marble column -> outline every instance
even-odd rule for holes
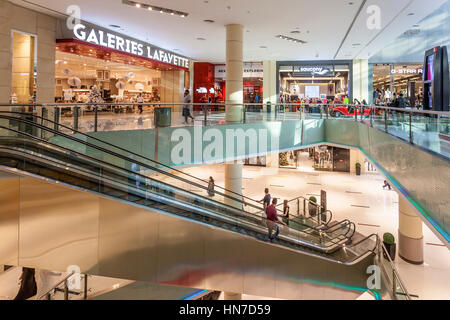
[[[226,26],[226,104],[239,104],[232,106],[226,106],[226,121],[231,123],[243,121],[243,40],[243,25],[231,24]]]
[[[399,194],[399,219],[398,242],[398,253],[401,258],[406,261],[413,264],[423,264],[424,257],[423,232],[422,227],[423,223],[412,206],[403,195]]]

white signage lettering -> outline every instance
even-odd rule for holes
[[[263,64],[261,63],[244,63],[243,77],[246,78],[263,78],[264,74],[263,73]],[[226,77],[226,66],[224,65],[216,65],[215,68],[215,78],[221,79],[225,79]]]
[[[393,74],[423,74],[423,69],[395,69],[391,70],[392,75]]]
[[[185,58],[166,52],[158,48],[154,48],[148,45],[128,39],[125,39],[117,35],[104,31],[93,28],[89,31],[85,25],[81,24],[77,24],[73,29],[73,33],[77,39],[116,50],[129,53],[173,65],[185,68],[189,68],[189,60]]]

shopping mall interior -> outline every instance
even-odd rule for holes
[[[267,301],[332,300],[450,300],[450,123],[449,100],[450,0],[345,1],[271,0],[184,1],[142,0],[0,0],[0,225],[0,300],[190,300]]]

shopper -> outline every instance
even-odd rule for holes
[[[284,217],[282,218],[283,222],[287,225],[289,225],[289,218],[290,208],[288,204],[288,200],[284,200],[283,205],[283,214],[280,216]]]
[[[35,276],[35,270],[36,269],[23,267],[22,269],[22,273],[19,279],[21,283],[19,291],[14,300],[20,300],[18,301],[26,300],[36,295],[37,291],[37,286]]]
[[[143,112],[143,108],[144,98],[142,94],[143,93],[140,93],[137,99],[139,112],[141,115]]]
[[[213,197],[214,197],[215,193],[214,190],[215,186],[215,182],[213,178],[214,177],[210,177],[209,179],[207,191],[208,192],[208,196]]]
[[[192,117],[190,109],[191,97],[189,90],[186,90],[184,94],[184,102],[185,104],[183,106],[182,114],[185,120],[184,124],[188,124],[188,117],[191,118],[193,124],[194,120],[194,118]]]
[[[278,221],[278,216],[276,207],[277,203],[277,199],[275,197],[272,201],[272,204],[267,207],[266,210],[267,221],[266,222],[268,228],[268,232],[269,240],[272,244],[274,239],[278,236],[280,231],[279,228],[278,224],[286,225],[282,222]]]
[[[383,189],[388,188],[388,190],[392,190],[391,186],[385,179],[384,182]]]
[[[270,204],[271,199],[271,195],[269,193],[269,189],[267,188],[265,188],[265,195],[263,199],[258,202],[262,202],[264,206],[264,212],[266,209]]]

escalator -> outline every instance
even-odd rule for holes
[[[204,182],[197,178],[190,176],[188,180],[183,173],[173,174],[173,169],[157,167],[153,160],[143,158],[126,150],[97,139],[96,143],[85,141],[78,136],[65,133],[59,125],[38,117],[25,116],[19,113],[9,113],[1,112],[0,117],[0,166],[4,171],[24,174],[74,188],[128,204],[168,214],[218,230],[229,232],[248,238],[266,241],[267,237],[266,221],[260,204],[254,200],[221,188],[215,193],[224,198],[223,202],[192,193],[171,183],[163,182],[154,175],[146,173],[151,172],[168,177],[173,181],[181,181],[202,189],[206,189]],[[301,216],[293,218],[288,227],[282,227],[280,234],[273,244],[264,244],[313,258],[326,264],[330,263],[349,267],[349,271],[356,272],[354,266],[360,266],[357,283],[361,284],[365,283],[365,268],[372,263],[377,250],[378,240],[376,234],[364,238],[356,232],[354,223],[347,220],[337,222],[332,220],[331,213],[323,221]],[[225,200],[230,200],[240,205],[229,206]],[[348,283],[355,284],[354,279]]]

